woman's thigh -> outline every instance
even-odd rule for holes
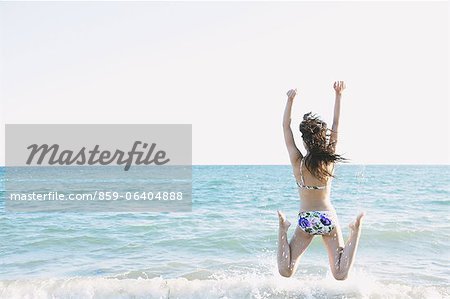
[[[345,246],[345,243],[343,237],[341,228],[339,224],[340,223],[336,223],[335,227],[329,234],[321,235],[328,253],[329,261],[332,273],[335,275],[339,269],[339,261],[342,251]]]
[[[314,236],[309,234],[305,232],[297,225],[294,234],[291,239],[290,243],[291,257],[291,261],[295,263],[301,256],[305,251],[311,242]]]

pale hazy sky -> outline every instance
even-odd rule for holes
[[[0,88],[2,125],[10,123],[185,123],[193,125],[193,164],[289,164],[283,138],[281,121],[288,89],[297,87],[300,93],[294,103],[292,129],[303,152],[298,126],[304,112],[315,111],[331,125],[334,100],[332,80],[345,80],[348,88],[343,96],[338,151],[356,163],[373,164],[449,164],[449,91],[448,2],[368,2],[210,3],[142,3],[12,3],[0,2]],[[3,150],[3,129],[1,136]]]

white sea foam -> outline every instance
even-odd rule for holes
[[[355,273],[345,281],[336,281],[329,275],[325,277],[308,275],[291,278],[284,278],[278,275],[270,276],[259,276],[255,274],[249,274],[228,276],[224,275],[204,280],[189,280],[185,278],[164,279],[160,277],[148,279],[124,279],[92,277],[93,278],[80,277],[61,279],[44,279],[0,281],[0,298],[7,298],[162,298],[292,298],[437,298],[446,298],[449,294],[448,288],[428,286],[408,285],[393,283],[384,283],[377,281],[365,272]]]

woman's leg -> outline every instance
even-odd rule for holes
[[[285,277],[291,277],[296,271],[300,258],[313,239],[313,235],[310,235],[306,233],[297,226],[294,234],[289,244],[287,238],[287,233],[288,229],[291,224],[286,219],[283,213],[278,210],[279,222],[278,252],[277,256],[278,268],[280,274]]]
[[[345,280],[348,276],[349,271],[352,267],[358,246],[361,232],[361,227],[362,219],[366,213],[360,213],[354,222],[349,225],[351,233],[345,245],[343,239],[341,230],[339,225],[337,222],[335,228],[330,234],[322,236],[328,252],[330,265],[333,276],[338,280]]]

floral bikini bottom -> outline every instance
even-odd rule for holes
[[[299,213],[299,218],[298,223],[301,229],[307,233],[313,235],[319,235],[328,234],[335,228],[336,222],[336,215],[334,211],[303,211]]]

